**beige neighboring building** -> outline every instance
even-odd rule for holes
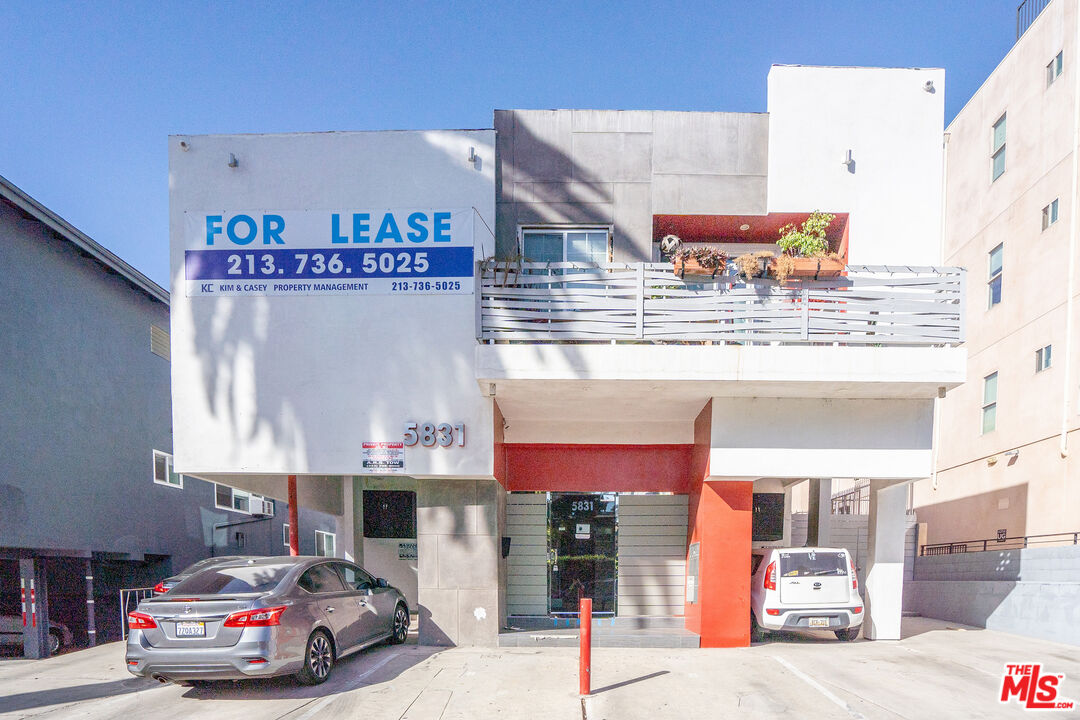
[[[967,267],[968,382],[948,392],[938,409],[936,477],[916,483],[913,501],[919,523],[927,523],[926,543],[1062,533],[1080,531],[1080,389],[1076,355],[1080,281],[1075,214],[1077,187],[1077,89],[1080,78],[1076,41],[1080,32],[1077,0],[1051,0],[945,131],[946,171],[944,265]]]

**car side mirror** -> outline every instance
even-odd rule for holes
[[[389,587],[388,582],[383,578],[376,578],[376,586],[380,588],[384,588]]]

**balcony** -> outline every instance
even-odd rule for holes
[[[544,343],[806,345],[946,347],[964,342],[964,270],[960,268],[850,265],[841,278],[792,280],[782,285],[771,279],[741,280],[730,273],[703,283],[682,282],[667,263],[535,263],[488,260],[478,265],[476,322],[478,339],[485,343]]]

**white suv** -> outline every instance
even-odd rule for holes
[[[863,621],[863,603],[859,591],[855,566],[849,552],[842,548],[765,548],[752,551],[751,573],[751,634],[753,640],[760,640],[766,630],[832,630],[839,640],[854,640]]]

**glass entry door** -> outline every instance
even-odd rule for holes
[[[578,613],[580,597],[593,598],[593,613],[615,614],[617,550],[617,494],[573,493],[551,493],[548,508],[548,573],[549,611],[553,614],[574,614]]]

